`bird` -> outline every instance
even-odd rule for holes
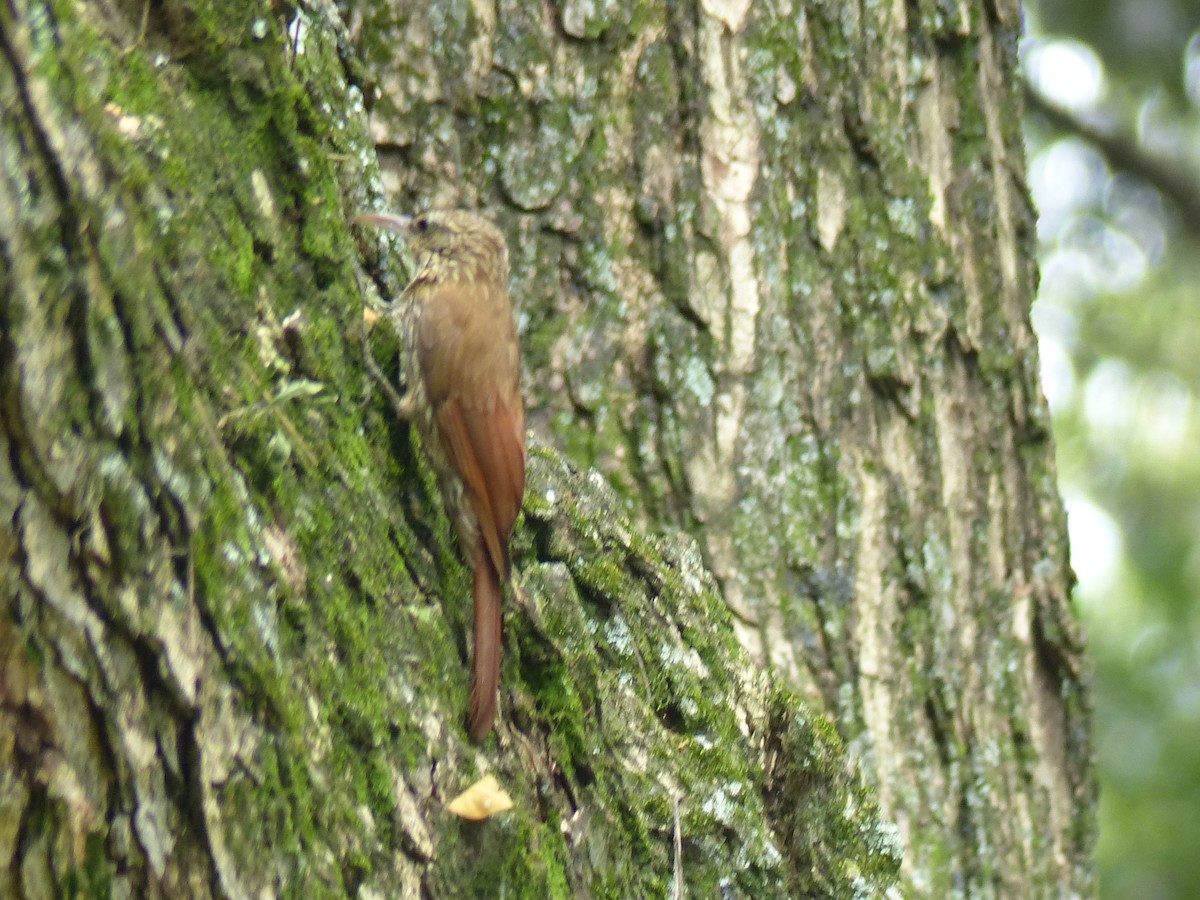
[[[523,500],[526,474],[526,437],[519,340],[508,288],[508,253],[504,235],[487,217],[473,211],[434,209],[412,217],[373,212],[356,215],[355,223],[397,231],[406,237],[416,262],[415,272],[391,312],[404,352],[404,393],[389,392],[398,415],[416,427],[425,454],[438,479],[440,494],[466,560],[473,571],[474,637],[471,686],[467,719],[470,738],[479,742],[492,730],[497,712],[501,654],[503,589],[511,580],[510,537]]]

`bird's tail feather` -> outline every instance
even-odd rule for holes
[[[492,728],[497,711],[501,653],[502,607],[502,587],[499,575],[489,556],[481,545],[476,553],[474,563],[474,648],[468,718],[469,733],[473,740],[481,740]]]

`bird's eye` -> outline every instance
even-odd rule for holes
[[[428,231],[429,225],[429,219],[425,216],[421,216],[416,220],[415,225],[417,231],[423,233]]]

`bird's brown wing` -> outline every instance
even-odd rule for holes
[[[418,319],[418,355],[427,394],[443,446],[460,475],[477,518],[489,557],[503,578],[509,572],[507,542],[524,494],[526,448],[523,405],[519,390],[520,371],[519,350],[506,289],[499,285],[450,283],[428,288]]]
[[[474,570],[474,636],[473,675],[468,717],[471,736],[478,741],[491,729],[496,713],[500,662],[502,581],[510,575],[508,540],[523,498],[525,475],[524,409],[519,390],[520,368],[518,346],[510,308],[504,286],[441,284],[424,288],[417,329],[418,359],[441,448],[461,477],[479,527],[479,537],[464,549]]]

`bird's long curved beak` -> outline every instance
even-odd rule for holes
[[[413,220],[412,216],[385,213],[361,212],[353,218],[352,223],[356,225],[371,226],[384,228],[403,235],[407,235]]]

